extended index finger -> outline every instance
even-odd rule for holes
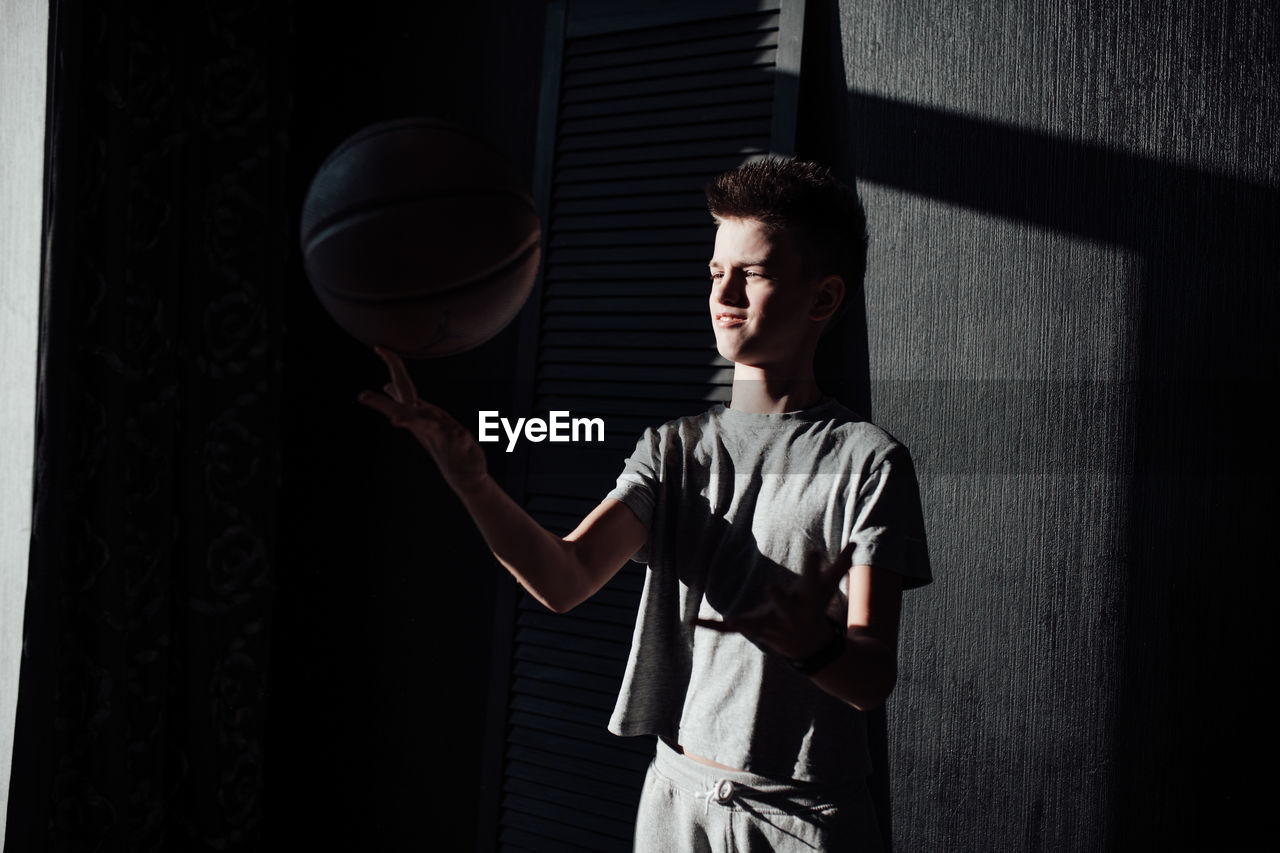
[[[399,402],[407,402],[416,398],[417,394],[416,389],[407,369],[402,360],[396,353],[386,348],[379,346],[375,348],[375,351],[388,367],[392,381],[392,386]]]

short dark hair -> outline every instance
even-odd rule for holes
[[[860,290],[865,269],[868,240],[865,213],[856,192],[834,177],[828,168],[812,162],[772,156],[753,160],[720,175],[705,188],[709,211],[717,221],[732,218],[757,220],[771,228],[788,230],[795,238],[803,258],[806,275],[837,274],[844,278],[846,298]]]

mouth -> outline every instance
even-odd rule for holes
[[[716,327],[725,328],[731,328],[739,326],[746,322],[746,316],[723,312],[717,312],[713,314],[713,321]]]

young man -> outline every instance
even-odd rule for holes
[[[711,267],[710,314],[719,352],[735,364],[731,402],[644,432],[611,494],[564,539],[541,528],[487,476],[483,455],[468,431],[440,409],[418,399],[406,371],[395,355],[380,351],[393,375],[385,396],[366,391],[360,399],[415,435],[432,455],[501,562],[536,599],[564,613],[599,590],[629,558],[649,564],[624,682],[609,728],[618,735],[657,735],[659,749],[645,782],[636,829],[637,851],[881,849],[865,779],[869,769],[863,712],[881,705],[894,686],[901,591],[931,579],[916,480],[907,451],[887,434],[821,393],[812,368],[819,337],[842,303],[846,288],[860,283],[866,248],[865,219],[855,194],[815,164],[770,158],[750,163],[719,177],[706,191],[718,227]]]

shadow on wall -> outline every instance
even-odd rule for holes
[[[1124,611],[1115,644],[1121,653],[1114,724],[1107,840],[1122,849],[1140,840],[1215,844],[1248,841],[1264,804],[1250,778],[1266,722],[1253,653],[1272,646],[1270,572],[1274,557],[1263,550],[1260,534],[1275,516],[1276,455],[1269,420],[1260,416],[1261,406],[1277,393],[1276,297],[1280,195],[1274,188],[854,91],[848,94],[849,144],[860,180],[1063,233],[1128,248],[1143,261],[1134,316],[1122,318],[1136,344],[1137,377],[1116,377],[1130,430],[1128,458],[1115,461],[1128,479],[1127,560],[1115,567]],[[938,439],[949,426],[946,412],[913,411],[904,416],[931,422],[926,431]],[[993,432],[1011,429],[991,415]],[[1035,567],[1064,577],[1063,568]],[[1064,520],[1044,519],[1048,529]]]

